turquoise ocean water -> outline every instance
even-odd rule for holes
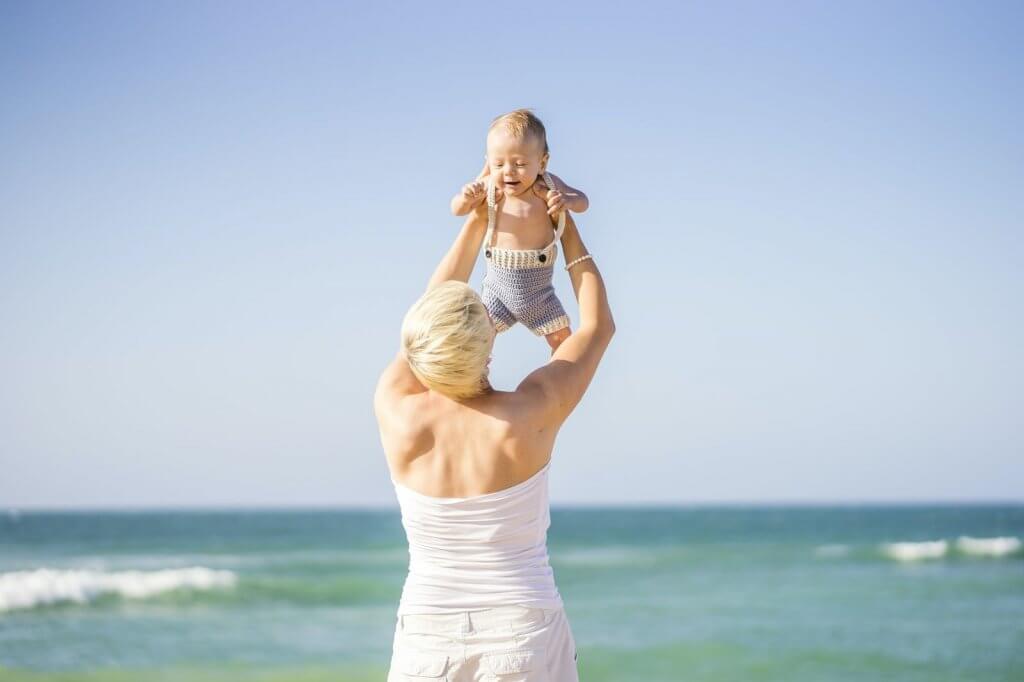
[[[1024,506],[769,507],[554,508],[548,542],[553,567],[579,647],[579,665],[583,681],[770,680],[797,682],[808,680],[1024,680]],[[12,512],[0,516],[0,680],[384,680],[389,659],[396,609],[408,559],[398,511]]]

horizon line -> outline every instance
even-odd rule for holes
[[[964,507],[1024,507],[1024,500],[979,500],[975,499],[951,500],[895,500],[845,500],[837,501],[803,500],[719,501],[714,500],[631,502],[585,502],[551,503],[550,510],[605,510],[609,509],[632,510],[731,509],[754,508],[865,508]],[[176,512],[400,512],[397,501],[392,504],[352,504],[336,503],[312,504],[270,503],[258,504],[182,505],[66,506],[32,506],[0,505],[0,509],[6,508],[5,516],[13,516],[25,513],[133,513]]]

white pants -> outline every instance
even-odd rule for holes
[[[545,609],[522,606],[502,606],[492,608],[448,614],[402,614],[397,619],[392,658],[387,682],[578,682],[576,645],[564,608]]]

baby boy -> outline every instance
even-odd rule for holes
[[[565,218],[564,211],[583,212],[590,206],[587,196],[546,171],[549,155],[545,129],[541,121],[529,110],[520,109],[495,118],[487,134],[485,167],[474,181],[464,186],[450,203],[454,215],[466,215],[484,201],[488,202],[488,224],[484,245],[487,268],[481,291],[481,297],[499,333],[520,321],[538,336],[545,336],[553,352],[570,334],[570,321],[552,285],[553,271]]]

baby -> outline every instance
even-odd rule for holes
[[[484,201],[488,201],[488,223],[484,246],[487,268],[481,291],[481,297],[499,333],[520,321],[538,336],[545,336],[553,352],[570,334],[570,320],[555,292],[552,281],[558,243],[564,227],[565,211],[584,212],[589,206],[588,197],[545,171],[549,156],[545,129],[541,121],[529,110],[520,109],[495,118],[487,134],[485,167],[474,181],[464,186],[451,202],[452,214],[459,216],[468,214]],[[553,228],[552,221],[556,215],[558,228]]]

